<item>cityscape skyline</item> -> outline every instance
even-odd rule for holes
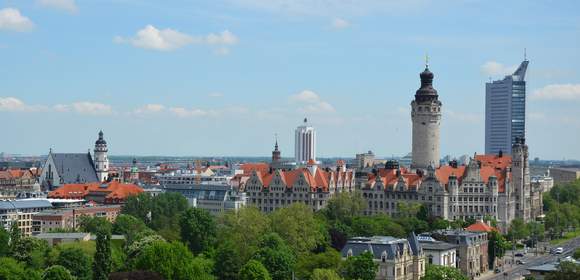
[[[7,153],[45,155],[50,148],[60,152],[82,152],[91,147],[95,132],[102,129],[112,143],[110,153],[116,155],[269,156],[277,133],[282,157],[291,157],[294,144],[293,130],[305,116],[317,130],[317,157],[350,157],[370,149],[378,156],[402,156],[411,151],[411,133],[409,99],[418,87],[418,74],[423,68],[422,57],[427,51],[431,58],[430,67],[437,76],[434,85],[445,102],[441,132],[441,156],[483,153],[485,129],[485,83],[490,79],[503,79],[521,60],[526,47],[531,64],[527,78],[527,142],[530,147],[530,156],[545,159],[580,158],[576,143],[580,138],[577,102],[580,98],[580,82],[577,70],[580,20],[572,11],[579,5],[571,1],[556,6],[541,2],[528,5],[525,13],[514,16],[496,3],[474,2],[456,5],[417,1],[389,5],[367,0],[355,12],[338,3],[326,12],[316,8],[316,4],[290,5],[284,9],[274,1],[223,1],[189,4],[171,18],[163,17],[163,11],[175,11],[174,7],[149,1],[106,1],[100,4],[77,1],[73,8],[49,9],[33,1],[6,1],[0,4],[0,18],[11,16],[25,21],[0,21],[0,58],[10,67],[0,70],[3,80],[0,90],[0,117],[7,120],[6,131],[17,131],[12,138],[4,138],[0,150]],[[490,11],[480,24],[470,21],[472,28],[454,27],[455,22],[482,15],[480,10]],[[430,18],[428,28],[415,19]],[[133,16],[125,18],[123,10],[135,11]],[[108,22],[97,20],[101,14],[108,14]],[[161,39],[160,44],[149,44],[151,38]],[[268,29],[255,28],[267,24]],[[193,18],[186,11],[196,12]],[[558,145],[551,144],[558,137]]]

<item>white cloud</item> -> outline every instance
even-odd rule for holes
[[[532,99],[543,100],[553,100],[576,101],[580,101],[580,84],[554,84],[552,85],[548,85],[542,88],[535,90],[532,96]]]
[[[76,4],[75,0],[37,0],[37,3],[43,6],[56,9],[63,10],[72,14],[74,14],[78,12],[78,8]]]
[[[22,15],[19,10],[12,8],[5,8],[0,10],[0,30],[7,30],[20,32],[29,31],[34,28],[34,23],[27,17]]]
[[[170,51],[182,48],[188,45],[195,44],[203,44],[215,46],[217,47],[215,51],[218,54],[225,54],[229,53],[229,50],[223,46],[238,44],[238,39],[234,34],[227,30],[217,34],[212,33],[206,36],[192,36],[188,34],[180,32],[176,30],[168,28],[164,29],[158,29],[152,25],[148,25],[137,32],[135,36],[131,37],[124,37],[118,36],[114,38],[114,42],[119,43],[127,43],[139,48],[161,51]]]
[[[513,73],[517,68],[517,65],[507,66],[502,64],[495,61],[489,61],[485,63],[480,67],[482,73],[487,76],[500,76],[509,75]]]
[[[71,105],[72,109],[76,112],[80,114],[95,115],[108,115],[113,113],[112,107],[109,105],[100,103],[92,102],[76,102]]]
[[[223,93],[219,92],[213,92],[211,93],[207,96],[214,98],[218,98],[223,97]]]
[[[291,101],[300,105],[300,110],[307,113],[322,113],[335,112],[334,108],[331,104],[327,102],[322,100],[319,95],[312,91],[308,90],[305,90],[301,92],[290,97]]]
[[[173,107],[168,110],[171,112],[175,115],[179,117],[185,118],[186,117],[204,117],[210,115],[215,115],[215,113],[211,111],[206,111],[201,109],[191,108],[193,109],[188,109],[181,107]]]
[[[158,113],[163,111],[166,109],[165,106],[164,106],[160,104],[147,104],[143,106],[139,108],[138,108],[133,112],[136,114],[143,114]]]
[[[332,27],[336,29],[343,29],[349,27],[350,27],[351,23],[346,20],[341,18],[335,18],[332,22]]]
[[[0,98],[0,111],[23,111],[26,109],[26,105],[20,100],[16,98],[12,97],[7,97],[5,98]]]

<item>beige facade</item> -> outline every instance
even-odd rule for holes
[[[554,183],[567,183],[575,180],[580,179],[580,168],[550,168],[550,174],[554,181]]]

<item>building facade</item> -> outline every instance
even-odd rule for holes
[[[13,224],[17,224],[20,231],[23,236],[30,236],[32,233],[33,216],[42,211],[50,209],[54,206],[47,200],[16,200],[14,201],[0,201],[0,224],[5,230],[9,231]]]
[[[356,164],[356,169],[361,170],[368,168],[372,168],[374,164],[375,156],[373,152],[369,150],[368,152],[359,154],[356,154],[355,160]]]
[[[313,127],[309,125],[305,117],[303,125],[296,128],[295,133],[295,160],[297,164],[305,165],[310,159],[316,161],[316,133]]]
[[[354,191],[355,185],[354,171],[346,169],[344,165],[338,166],[336,170],[318,168],[317,164],[312,159],[308,162],[306,167],[291,170],[273,169],[266,171],[253,170],[243,186],[248,198],[248,204],[255,206],[264,212],[271,212],[275,210],[289,205],[293,203],[303,203],[309,206],[316,211],[325,207],[329,199],[337,193]]]
[[[436,232],[431,235],[435,239],[457,245],[457,257],[459,261],[457,266],[461,271],[472,279],[484,273],[488,270],[488,244],[487,233],[483,232],[471,232],[459,230],[445,230]]]
[[[33,215],[32,218],[32,234],[46,233],[61,230],[75,230],[79,228],[79,223],[82,216],[91,217],[97,217],[104,218],[110,222],[114,223],[121,210],[121,205],[110,205],[104,206],[100,206],[82,207],[67,209],[46,210]]]
[[[427,64],[425,69],[420,75],[421,83],[421,87],[416,91],[415,98],[411,103],[412,133],[412,161],[411,168],[418,169],[425,169],[432,164],[435,168],[439,166],[440,158],[440,147],[439,143],[440,139],[441,108],[442,104],[438,99],[438,93],[433,87],[433,82],[434,74],[429,69]]]
[[[504,79],[486,83],[486,104],[485,109],[486,113],[485,130],[485,154],[496,154],[501,151],[507,154],[512,154],[512,145],[516,144],[516,138],[525,138],[525,119],[526,97],[526,85],[525,76],[529,61],[525,59],[513,74],[505,77]]]
[[[563,167],[555,167],[549,169],[550,173],[550,175],[553,179],[554,183],[568,183],[578,179],[580,179],[580,168],[576,168],[570,167],[569,168]]]
[[[375,280],[419,280],[424,276],[426,266],[425,255],[423,250],[415,235],[412,233],[408,239],[404,239],[387,236],[378,236],[367,238],[361,237],[350,239],[341,251],[342,258],[354,257],[369,251],[373,256],[373,260],[379,266],[376,274]]]
[[[108,153],[107,143],[104,139],[104,134],[100,130],[98,139],[95,143],[94,154],[94,160],[95,168],[99,182],[103,182],[107,181],[108,177],[109,167],[109,162],[107,153]]]
[[[181,184],[169,185],[163,185],[162,188],[163,192],[174,192],[182,194],[188,201],[192,207],[204,209],[213,214],[218,214],[227,211],[237,211],[247,205],[247,198],[245,192],[239,192],[227,185],[219,184],[201,183],[203,184],[197,184],[185,185]]]
[[[458,260],[457,255],[457,250],[458,246],[454,244],[449,243],[436,240],[430,236],[419,235],[418,239],[421,246],[425,255],[426,263],[429,265],[438,265],[448,267],[456,268]]]

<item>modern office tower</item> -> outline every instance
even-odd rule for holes
[[[418,169],[426,169],[431,165],[435,168],[439,167],[440,157],[440,134],[441,108],[442,104],[438,99],[438,93],[432,86],[434,75],[429,69],[427,63],[425,70],[420,74],[421,86],[416,92],[415,97],[411,104],[412,110],[412,161],[411,168]]]
[[[485,134],[485,154],[497,154],[501,151],[506,154],[512,154],[512,147],[518,138],[525,138],[525,118],[526,96],[526,87],[525,76],[529,61],[525,58],[516,71],[511,75],[506,76],[504,79],[486,83],[486,111]]]
[[[306,117],[303,124],[295,129],[295,160],[297,164],[305,164],[311,159],[315,161],[316,159],[316,134],[314,128],[308,125]]]

